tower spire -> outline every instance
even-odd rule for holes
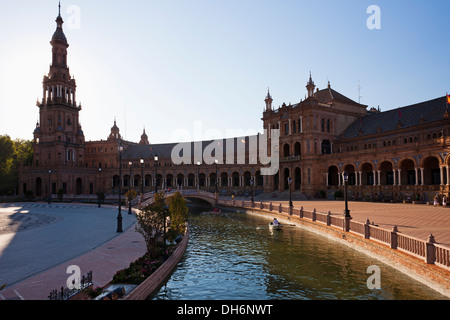
[[[61,1],[59,1],[59,6],[58,4],[59,10],[58,18],[59,17],[61,16]]]

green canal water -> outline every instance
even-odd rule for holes
[[[206,215],[207,207],[196,205],[190,207],[190,240],[185,256],[169,279],[151,299],[158,300],[267,300],[271,299],[284,300],[339,300],[439,300],[447,298],[408,276],[381,262],[346,246],[301,228],[286,224],[282,231],[271,231],[268,226],[269,219],[253,215],[236,212],[223,212],[221,216]],[[367,280],[373,273],[367,273],[368,266],[379,266],[381,289],[368,289]]]

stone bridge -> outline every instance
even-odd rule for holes
[[[166,197],[178,192],[185,198],[194,198],[202,200],[207,202],[214,206],[217,204],[216,194],[201,190],[175,190],[177,191],[166,192]],[[134,207],[135,205],[139,206],[139,202],[141,202],[140,207],[144,207],[152,203],[153,201],[154,192],[151,192],[143,194],[142,198],[138,197],[131,202]]]

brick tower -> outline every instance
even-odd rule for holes
[[[79,120],[79,113],[81,106],[76,104],[76,83],[75,79],[71,77],[69,69],[67,65],[67,50],[69,46],[62,27],[64,22],[60,13],[60,4],[59,6],[59,13],[56,21],[57,27],[50,43],[52,47],[52,61],[48,75],[44,76],[43,83],[43,95],[42,102],[36,102],[39,108],[40,120],[34,133],[35,151],[34,159],[36,164],[41,165],[53,166],[57,165],[72,166],[79,166],[83,158],[85,141],[84,136]]]

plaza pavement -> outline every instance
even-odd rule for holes
[[[13,204],[0,204],[0,285],[7,285],[0,293],[0,300],[47,300],[51,290],[58,290],[62,287],[66,287],[66,282],[71,274],[67,274],[67,268],[72,265],[80,267],[81,275],[86,275],[89,271],[93,271],[93,279],[94,287],[101,287],[107,284],[118,270],[128,267],[129,263],[135,260],[146,252],[145,242],[141,234],[135,231],[136,216],[128,214],[126,209],[122,209],[123,225],[123,233],[117,233],[117,207],[109,206],[103,206],[76,204],[17,203]]]

